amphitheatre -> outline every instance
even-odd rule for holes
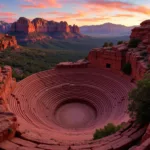
[[[18,82],[12,77],[12,71],[11,67],[7,66],[1,68],[0,79],[0,111],[0,124],[1,128],[0,137],[0,149],[5,150],[129,150],[150,150],[150,139],[149,126],[136,124],[128,115],[128,92],[132,90],[136,85],[137,81],[143,78],[144,74],[149,70],[148,65],[150,62],[150,38],[149,34],[150,28],[150,20],[146,20],[140,24],[140,26],[133,29],[130,38],[131,40],[137,38],[141,41],[136,48],[130,48],[128,42],[125,42],[119,45],[105,48],[93,48],[89,53],[87,60],[80,60],[76,62],[60,62],[55,68],[34,74]],[[112,135],[96,140],[92,139],[94,131],[99,128],[103,128],[107,123],[112,123],[116,125],[121,124],[125,124],[123,128]],[[126,75],[122,72],[122,68],[125,63],[130,63],[132,70],[131,75]],[[143,53],[147,55],[143,57]]]

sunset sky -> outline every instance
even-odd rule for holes
[[[48,20],[61,21],[66,21],[70,24],[76,24],[80,26],[85,25],[93,25],[102,24],[108,22],[130,26],[135,25],[139,25],[143,20],[150,19],[150,0],[0,0],[0,20],[6,21],[9,22],[13,22],[22,16],[31,19],[38,17],[43,18]]]

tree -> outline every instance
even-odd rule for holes
[[[123,67],[122,70],[125,74],[130,75],[132,71],[132,68],[130,63],[126,63]]]
[[[129,94],[129,104],[128,108],[130,117],[135,119],[136,121],[137,122],[143,124],[150,122],[150,74],[146,74],[144,78],[142,80],[138,81],[137,86],[136,88],[132,90]]]
[[[109,46],[108,42],[105,42],[103,46],[104,47],[108,47]]]
[[[110,123],[109,122],[106,126],[105,125],[103,129],[96,129],[95,134],[94,132],[93,138],[94,140],[102,138],[112,134],[116,132],[121,129],[122,126],[120,125],[115,126],[114,124]]]
[[[131,39],[129,42],[128,47],[131,48],[136,48],[141,41],[140,39]]]
[[[122,44],[124,42],[122,41],[118,41],[117,44],[118,45]]]
[[[113,45],[112,41],[111,43],[110,41],[109,46],[112,47]]]

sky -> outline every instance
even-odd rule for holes
[[[66,21],[71,25],[75,24],[79,26],[88,25],[97,25],[109,22],[111,23],[120,24],[128,26],[138,25],[143,21],[149,19],[150,19],[150,0],[0,0],[0,20],[5,21],[10,23],[15,21],[20,17],[25,17],[31,20],[38,17],[39,18],[43,18],[47,20],[51,20],[59,22],[62,21]]]

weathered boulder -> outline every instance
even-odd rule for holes
[[[7,48],[14,48],[15,49],[19,47],[17,43],[17,41],[15,37],[14,36],[10,36],[6,34],[0,34],[0,51],[3,50],[5,50]]]

